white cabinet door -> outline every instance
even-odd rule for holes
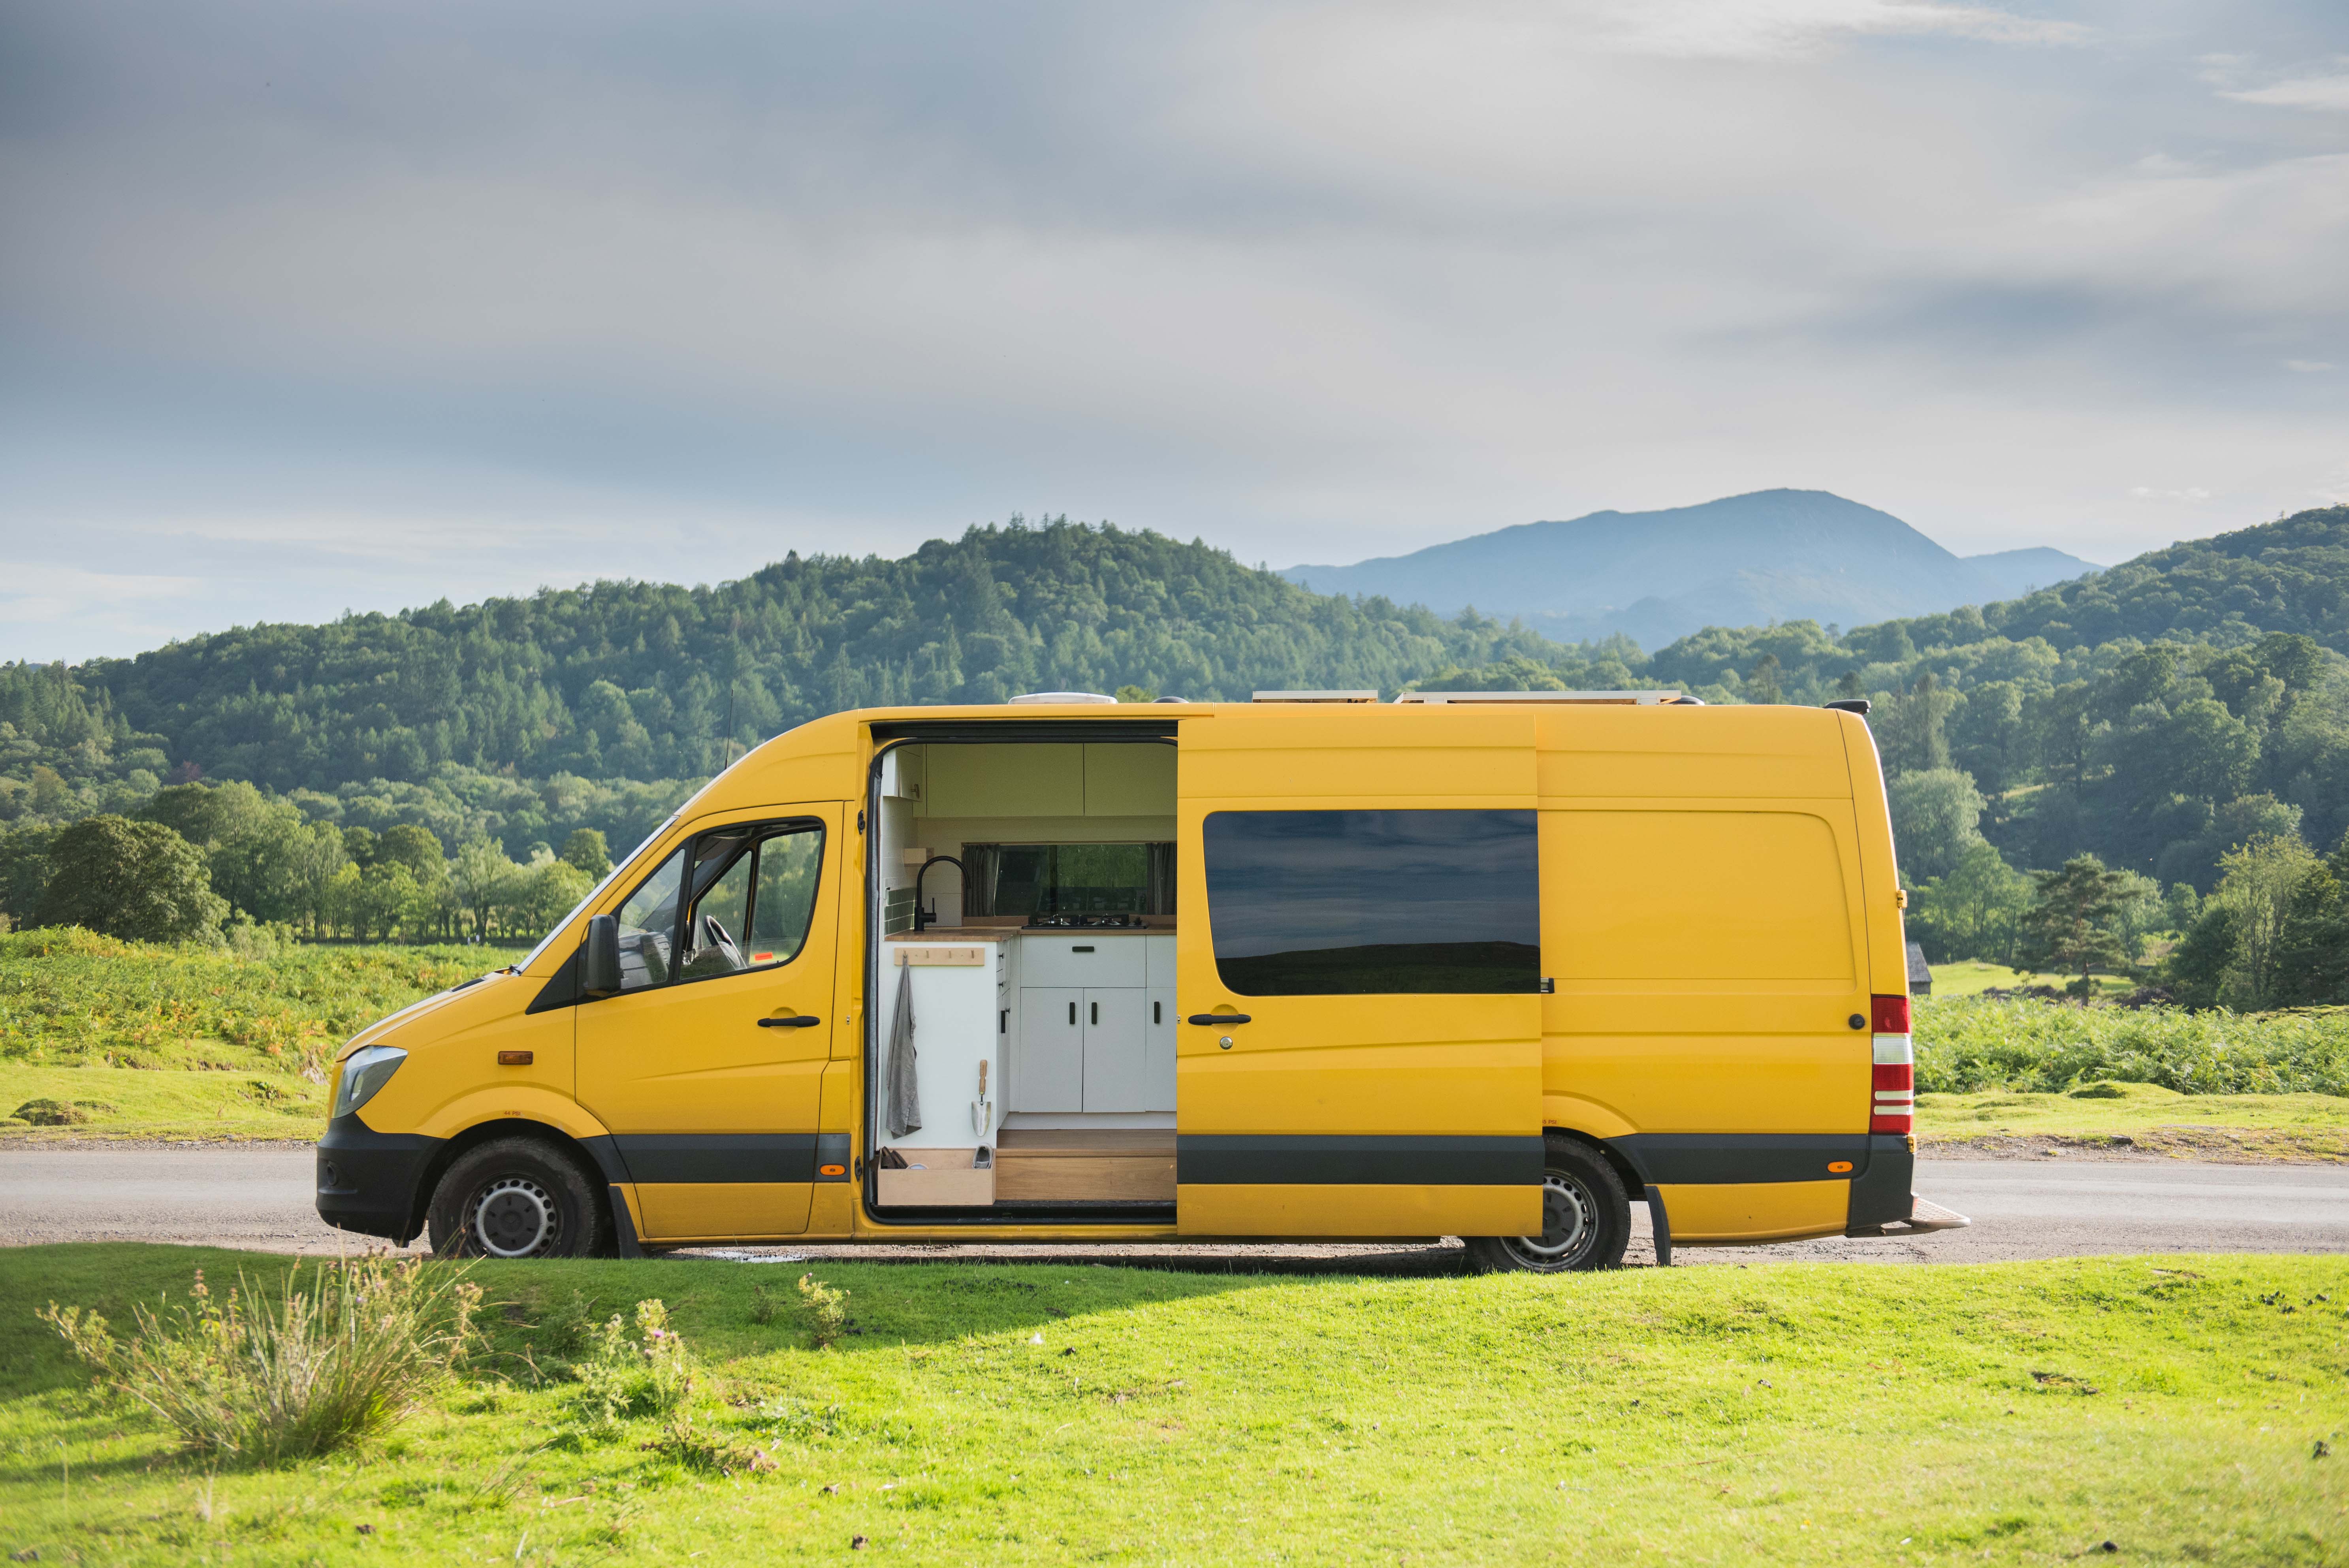
[[[1175,1042],[1176,1038],[1175,992],[1172,984],[1153,987],[1144,993],[1146,1001],[1144,1026],[1144,1110],[1172,1112],[1176,1109]]]
[[[1144,1054],[1146,1009],[1143,991],[1137,988],[1090,989],[1083,992],[1083,1109],[1088,1112],[1131,1112],[1147,1109]]]
[[[1083,1110],[1084,1028],[1081,1020],[1085,992],[1075,987],[1021,987],[1020,992],[1010,1109],[1022,1112],[1075,1112]]]

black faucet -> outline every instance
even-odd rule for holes
[[[959,858],[948,856],[931,856],[917,870],[915,888],[916,903],[913,930],[917,933],[927,927],[936,923],[936,918],[934,910],[926,913],[922,906],[923,879],[930,867],[942,862],[955,865],[958,872],[968,880],[968,873]]]

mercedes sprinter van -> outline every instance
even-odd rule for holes
[[[806,723],[750,752],[677,811],[523,961],[419,1002],[358,1033],[342,1053],[317,1165],[319,1213],[336,1226],[450,1254],[519,1258],[799,1241],[1154,1241],[1463,1237],[1485,1266],[1548,1272],[1615,1266],[1644,1203],[1664,1262],[1673,1247],[1894,1234],[1964,1222],[1913,1198],[1912,1084],[1901,893],[1878,754],[1859,713],[1780,706],[1715,707],[1646,693],[1263,693],[1256,702],[1123,704],[1061,692],[999,706],[853,711]]]

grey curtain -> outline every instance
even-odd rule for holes
[[[889,1097],[887,1127],[891,1137],[904,1137],[921,1128],[915,1043],[915,1023],[911,995],[914,970],[910,965],[901,971],[889,1034],[890,1053],[886,1076]]]
[[[1147,865],[1144,914],[1173,916],[1175,912],[1175,845],[1170,842],[1154,842],[1146,845]]]
[[[961,846],[960,856],[963,865],[963,917],[989,916],[996,914],[995,901],[1001,846],[994,844],[967,844]]]

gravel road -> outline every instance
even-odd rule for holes
[[[1676,1261],[1691,1264],[1815,1260],[1900,1262],[1990,1262],[2111,1252],[2261,1251],[2349,1252],[2349,1169],[2338,1166],[2202,1164],[2151,1158],[2085,1161],[1920,1160],[1918,1191],[1975,1220],[1971,1229],[1898,1241],[1829,1240],[1766,1248],[1682,1249]],[[0,1149],[0,1246],[101,1239],[197,1243],[283,1251],[326,1252],[364,1244],[323,1225],[310,1208],[315,1158],[307,1147],[84,1147]],[[1133,1262],[1212,1268],[1433,1272],[1458,1266],[1457,1243],[1445,1247],[1342,1246],[1114,1247],[806,1247],[715,1254],[769,1260],[839,1257]],[[1653,1260],[1643,1209],[1635,1207],[1634,1263]]]

